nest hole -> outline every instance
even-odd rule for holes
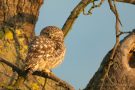
[[[129,58],[129,63],[128,61],[130,68],[135,68],[135,51],[130,51],[129,56],[128,54]]]

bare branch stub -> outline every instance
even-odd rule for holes
[[[92,2],[93,5],[91,7],[86,14],[84,8],[83,10],[83,14],[86,15],[91,15],[92,14],[92,10],[99,7],[103,4],[104,0],[101,0],[96,6],[95,1],[98,1],[96,0]]]

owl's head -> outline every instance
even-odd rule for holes
[[[49,26],[45,27],[45,28],[41,30],[40,35],[46,36],[47,37],[53,40],[59,41],[63,41],[64,40],[64,36],[63,31],[59,28],[55,26]]]

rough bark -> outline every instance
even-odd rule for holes
[[[46,79],[47,75],[38,73],[33,73],[36,75],[32,75],[28,77],[27,78],[25,81],[21,81],[25,79],[20,79],[19,73],[17,71],[21,71],[20,73],[22,73],[25,58],[27,54],[28,44],[30,41],[35,35],[35,30],[34,32],[35,25],[39,15],[39,10],[43,2],[43,0],[0,0],[0,58],[1,56],[0,63],[0,89],[10,89],[14,90],[17,88],[21,89],[22,90],[45,90],[43,89],[50,90],[67,90],[67,87],[59,86],[60,83],[56,81],[59,79],[55,77],[53,81],[50,77],[46,82]],[[34,76],[37,75],[39,76]]]
[[[98,70],[90,81],[86,88],[83,90],[135,90],[135,68],[134,70],[135,66],[135,30],[125,38],[122,40],[115,53],[114,59],[112,60],[111,61],[110,57],[112,53],[112,50],[109,52],[108,53],[103,60]]]

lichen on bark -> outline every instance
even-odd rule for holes
[[[43,0],[0,0],[0,57],[12,63],[21,69],[23,69],[25,57],[26,57],[28,48],[28,45],[31,40],[35,35],[35,30],[34,32],[35,25],[38,19],[39,13],[40,8],[43,3]],[[30,76],[25,82],[16,84],[20,86],[14,86],[15,83],[18,78],[18,74],[12,70],[12,68],[2,63],[0,63],[0,89],[4,88],[7,89],[15,89],[16,87],[21,89],[22,90],[32,89],[33,90],[40,90],[42,89],[44,84],[45,78],[34,76]],[[47,80],[47,81],[45,89],[50,90],[55,90],[55,88],[60,88],[64,90],[66,89],[62,87],[57,85],[55,81],[48,79]]]

